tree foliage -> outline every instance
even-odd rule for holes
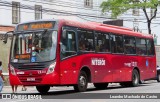
[[[156,17],[157,11],[157,7],[159,3],[159,0],[105,0],[107,1],[103,1],[100,7],[102,8],[102,12],[112,11],[110,12],[112,12],[111,16],[113,17],[111,18],[115,18],[120,15],[126,12],[130,9],[139,8],[137,9],[142,9],[144,13],[148,23],[148,33],[151,34],[151,28],[150,26],[152,19]],[[154,9],[154,15],[151,17],[149,17],[146,10],[148,8]]]

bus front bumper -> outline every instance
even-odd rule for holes
[[[60,78],[58,73],[54,72],[50,74],[38,75],[33,74],[35,75],[24,75],[26,74],[22,75],[12,75],[11,72],[9,76],[10,82],[10,84],[13,85],[22,85],[29,86],[44,85],[59,85],[60,83]],[[32,72],[31,70],[30,73]]]

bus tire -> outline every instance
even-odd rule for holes
[[[74,90],[78,92],[82,92],[86,91],[88,85],[88,81],[86,73],[83,71],[81,71],[79,76],[78,79],[78,84],[74,85]]]
[[[160,82],[160,73],[157,73],[157,82]]]
[[[140,76],[137,70],[134,69],[132,73],[132,77],[131,86],[133,87],[137,87],[139,85],[140,77]]]
[[[94,83],[94,85],[96,88],[97,89],[106,89],[108,87],[108,83]]]
[[[48,92],[50,88],[50,86],[36,86],[36,88],[39,93],[44,94],[48,93]]]

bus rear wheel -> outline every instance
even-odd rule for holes
[[[157,82],[160,82],[160,73],[158,73],[157,76]]]
[[[96,88],[97,89],[106,89],[108,85],[108,83],[94,83],[94,85]]]
[[[132,75],[132,77],[131,86],[135,87],[139,85],[140,78],[139,74],[137,70],[133,70]]]
[[[51,86],[36,86],[37,91],[42,94],[45,94],[49,91],[50,87]]]
[[[88,85],[88,81],[86,73],[83,71],[81,71],[78,79],[78,84],[74,85],[74,90],[78,92],[82,92],[86,91]]]

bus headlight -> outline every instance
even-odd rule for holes
[[[12,75],[16,75],[16,73],[14,68],[11,64],[10,66],[10,70]]]
[[[54,62],[54,63],[50,65],[48,69],[47,74],[49,74],[53,72],[56,65],[56,62]]]

